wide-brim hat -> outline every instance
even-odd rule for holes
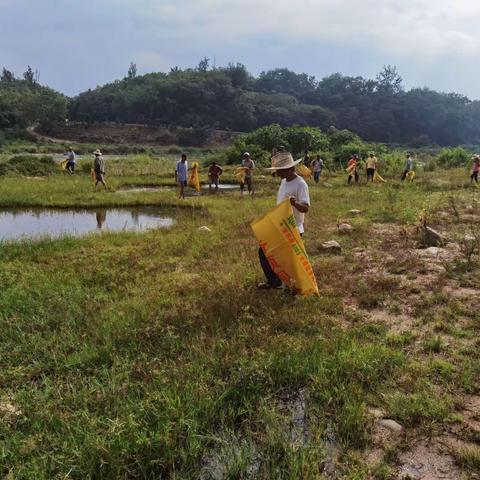
[[[250,157],[250,153],[248,152],[244,152],[242,156],[245,157]]]
[[[102,155],[102,152],[98,149],[97,149],[92,153],[95,155]]]
[[[266,169],[271,170],[277,171],[276,170],[292,168],[303,160],[302,158],[295,161],[292,156],[290,152],[280,152],[275,155],[271,158],[272,166]]]

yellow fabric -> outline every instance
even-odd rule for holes
[[[413,179],[414,179],[416,175],[415,171],[412,170],[407,173],[407,178],[409,181],[413,181]]]
[[[273,270],[286,285],[302,295],[319,295],[318,289],[314,273],[307,256],[303,241],[296,225],[290,200],[286,199],[262,218],[253,222],[251,227]]]
[[[90,175],[92,179],[93,183],[94,182],[96,181],[96,177],[94,169],[91,169],[90,171]]]
[[[355,164],[354,164],[350,165],[350,166],[346,168],[346,171],[349,175],[354,173],[355,170],[357,165]]]
[[[386,183],[386,180],[385,180],[379,175],[377,171],[376,170],[373,177],[373,181],[377,183]]]
[[[238,167],[236,170],[236,171],[235,175],[239,182],[240,183],[244,183],[247,169],[246,167]]]
[[[198,193],[199,191],[200,193],[200,183],[198,169],[198,163],[194,162],[192,165],[191,169],[190,176],[188,183],[189,186],[196,189]]]
[[[65,170],[66,168],[67,162],[68,164],[68,159],[63,159],[65,160],[62,160],[59,164],[60,169]]]
[[[297,168],[297,173],[301,176],[305,178],[308,178],[313,176],[312,171],[306,166],[302,164],[300,164]]]

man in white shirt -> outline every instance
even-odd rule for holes
[[[275,171],[278,177],[282,178],[277,195],[277,206],[289,197],[292,208],[296,224],[300,234],[303,235],[304,231],[304,221],[305,215],[309,210],[310,202],[308,185],[304,179],[295,173],[295,165],[303,159],[294,161],[292,155],[288,152],[279,152],[272,157],[272,166],[269,170]],[[259,256],[261,265],[267,280],[267,283],[262,283],[257,287],[265,289],[282,287],[282,282],[272,269],[265,254],[260,247]]]
[[[177,161],[175,169],[175,179],[179,187],[179,199],[185,199],[184,189],[187,185],[188,166],[186,153],[181,155],[181,160]]]

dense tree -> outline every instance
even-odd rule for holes
[[[18,130],[34,124],[38,124],[43,128],[47,130],[55,124],[59,122],[63,122],[66,117],[67,109],[67,99],[61,94],[47,87],[42,86],[37,83],[32,69],[29,66],[22,79],[16,79],[4,68],[2,78],[0,82],[0,129]]]

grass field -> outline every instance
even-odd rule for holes
[[[480,298],[480,191],[468,185],[468,172],[458,170],[420,174],[414,184],[403,184],[392,178],[385,184],[347,188],[342,174],[323,179],[321,185],[310,185],[312,206],[307,216],[305,242],[320,288],[320,298],[295,298],[282,291],[258,291],[255,284],[262,279],[250,222],[274,206],[277,180],[267,176],[258,180],[258,193],[252,198],[233,192],[177,200],[174,190],[120,194],[114,191],[128,185],[172,185],[172,159],[155,160],[134,155],[107,163],[110,192],[95,191],[87,174],[56,175],[41,179],[10,177],[0,178],[0,207],[66,207],[164,205],[178,210],[178,223],[172,228],[142,233],[112,233],[0,244],[0,479],[244,479],[395,479],[410,468],[442,468],[447,479],[477,478],[480,462]],[[429,224],[451,240],[440,250],[419,249],[416,228],[425,216]],[[320,243],[333,238],[342,243],[341,255],[324,254]],[[355,227],[350,234],[340,235],[336,226],[345,221]],[[227,169],[224,179],[233,181],[233,171]],[[353,217],[349,210],[358,208],[362,213]],[[197,230],[205,224],[212,232]]]

